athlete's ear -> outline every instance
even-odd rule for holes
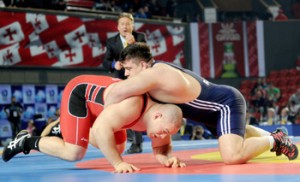
[[[155,119],[161,118],[162,117],[162,113],[155,113],[154,118]]]
[[[142,68],[146,69],[150,67],[149,66],[145,61],[141,61]]]

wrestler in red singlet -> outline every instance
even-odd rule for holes
[[[74,78],[67,84],[64,90],[62,98],[61,107],[61,113],[60,120],[62,133],[64,141],[73,144],[81,146],[87,149],[89,138],[89,133],[92,126],[97,117],[102,111],[104,107],[104,102],[103,98],[104,92],[107,87],[113,83],[120,81],[120,79],[104,76],[87,75],[83,75]],[[118,144],[123,143],[126,139],[126,131],[125,129],[116,133],[115,132],[116,143]]]

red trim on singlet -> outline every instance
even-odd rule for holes
[[[122,127],[122,129],[130,128],[130,127],[135,125],[139,120],[145,111],[147,107],[148,101],[148,96],[145,94],[143,94],[143,109],[142,107],[140,117],[131,123]]]

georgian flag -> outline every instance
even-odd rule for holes
[[[76,47],[78,48],[75,48],[63,51],[59,54],[59,61],[52,66],[65,66],[78,64],[83,62],[84,58],[83,56],[83,52],[81,47]]]
[[[58,22],[61,22],[69,18],[69,16],[57,15],[59,16],[56,16]]]
[[[182,26],[167,26],[168,33],[169,32],[172,36],[172,41],[174,46],[175,46],[183,42],[185,38],[184,35],[184,27]]]
[[[97,47],[101,45],[99,37],[100,36],[96,33],[89,33],[87,34],[88,36],[88,43],[90,47]]]
[[[150,48],[151,51],[153,56],[155,56],[163,54],[167,51],[167,47],[165,39],[162,35],[162,31],[161,33],[160,29],[157,29],[152,32],[148,32],[147,34],[148,36],[147,43]]]
[[[21,62],[21,57],[19,53],[19,48],[18,44],[16,44],[14,45],[1,50],[0,53],[0,65],[14,65],[20,62]]]
[[[16,43],[22,41],[25,37],[21,27],[20,23],[16,21],[6,26],[1,27],[0,30],[0,45],[6,45]]]
[[[38,34],[49,28],[49,25],[46,19],[46,16],[42,14],[38,14],[28,13],[26,15],[26,21],[31,23],[36,33],[38,33]]]
[[[105,47],[102,45],[98,47],[92,47],[92,57],[94,58],[105,54],[106,50],[106,47]]]
[[[60,51],[60,50],[56,42],[56,40],[55,42],[54,40],[46,44],[44,44],[43,48],[44,46],[44,48],[47,52],[49,58],[52,58],[58,55]]]
[[[80,47],[88,43],[87,33],[84,25],[81,25],[81,26],[74,30],[64,36],[66,41],[69,46],[73,48],[78,47]]]

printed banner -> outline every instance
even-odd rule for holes
[[[257,32],[257,24],[260,22],[236,22],[234,23],[215,23],[211,24],[203,23],[198,24],[198,31],[191,30],[192,38],[197,32],[197,37],[199,37],[199,44],[194,45],[198,45],[198,49],[194,48],[192,54],[197,56],[199,52],[200,63],[195,65],[200,66],[194,70],[199,70],[199,74],[206,78],[227,78],[250,77],[255,77],[264,75],[265,71],[264,69],[259,69],[260,65],[263,61],[258,59],[265,59],[259,56],[258,47],[257,34],[261,34],[263,32]],[[193,59],[194,62],[197,59]]]
[[[31,104],[35,103],[35,86],[33,85],[23,85],[23,103],[26,104]]]
[[[7,104],[11,103],[11,86],[9,85],[0,85],[0,104]]]
[[[7,120],[7,116],[4,110],[5,106],[11,103],[11,97],[12,95],[16,97],[18,102],[23,106],[23,113],[21,119],[25,122],[24,126],[27,125],[28,120],[34,119],[32,120],[38,119],[34,116],[41,115],[39,119],[46,120],[54,115],[57,108],[59,108],[63,91],[65,86],[49,85],[44,85],[46,86],[40,85],[37,86],[33,85],[0,85],[1,101],[0,104],[0,120]]]
[[[1,120],[0,118],[0,138],[10,138],[12,135],[11,127],[9,122],[6,120]]]
[[[101,66],[106,50],[106,40],[117,32],[117,22],[113,20],[105,20],[89,18],[84,18],[56,15],[40,14],[16,12],[0,12],[0,17],[5,17],[0,20],[0,52],[0,65],[42,66],[63,67],[96,67]],[[184,44],[184,26],[172,26],[149,24],[135,23],[135,30],[146,34],[148,42],[155,59],[179,64],[185,66],[185,62],[183,54]]]

